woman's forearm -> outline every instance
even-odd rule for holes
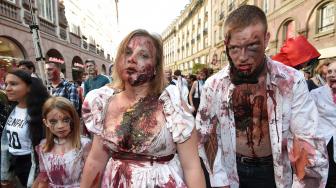
[[[192,187],[205,188],[206,186],[204,174],[201,168],[196,168],[194,169],[185,169],[184,172],[185,179],[187,186],[188,187]]]
[[[100,181],[102,176],[107,162],[109,158],[109,157],[108,153],[104,150],[103,145],[103,143],[101,137],[95,135],[93,139],[92,147],[86,160],[81,179],[81,183],[79,187],[84,188],[100,187]]]
[[[89,156],[89,157],[86,162],[84,167],[80,185],[81,188],[85,188],[100,187],[100,185],[101,177],[102,177],[105,165],[100,161],[93,159]]]

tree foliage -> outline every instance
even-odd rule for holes
[[[195,74],[201,70],[202,69],[207,67],[206,64],[202,64],[199,63],[195,64],[194,64],[192,69],[192,73]]]

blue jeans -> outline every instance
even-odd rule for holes
[[[271,162],[271,164],[267,163],[263,164],[248,164],[237,160],[237,168],[239,179],[239,188],[276,188],[273,165]]]

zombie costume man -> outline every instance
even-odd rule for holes
[[[64,79],[61,79],[61,68],[59,63],[51,62],[46,62],[45,66],[47,78],[50,84],[48,87],[49,87],[49,91],[52,96],[60,96],[68,99],[74,106],[79,113],[81,106],[79,105],[79,101],[80,99],[75,84],[71,83]]]
[[[267,22],[264,12],[256,6],[244,5],[232,12],[228,17],[225,23],[225,33],[226,51],[230,64],[207,80],[203,88],[200,105],[196,119],[196,127],[201,136],[200,155],[205,162],[208,169],[213,187],[221,187],[228,186],[232,188],[247,187],[323,187],[326,181],[328,166],[325,144],[323,140],[316,136],[318,113],[315,105],[309,94],[304,77],[299,71],[272,60],[264,55],[270,35],[267,31]],[[292,178],[292,167],[294,171]]]
[[[327,188],[332,188],[336,187],[336,146],[335,142],[336,136],[336,58],[332,58],[334,59],[327,60],[326,64],[328,68],[327,67],[327,71],[326,78],[327,84],[311,91],[311,94],[316,104],[319,114],[319,124],[318,133],[322,135],[326,142],[327,146],[328,153],[329,159],[329,170],[328,175]]]

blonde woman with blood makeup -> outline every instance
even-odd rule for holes
[[[87,98],[83,104],[83,118],[88,129],[94,134],[93,145],[84,168],[81,187],[168,187],[205,187],[205,182],[197,151],[197,141],[194,129],[194,121],[193,116],[181,107],[181,100],[176,86],[166,86],[163,70],[162,40],[144,30],[134,30],[122,42],[118,51],[113,75],[114,85],[112,94],[106,94],[102,92],[96,91],[96,97]]]

